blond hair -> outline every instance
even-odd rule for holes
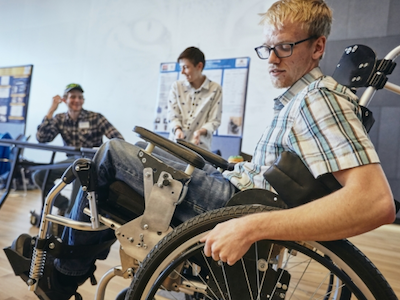
[[[260,24],[265,25],[271,25],[278,29],[282,29],[285,22],[289,21],[293,23],[300,23],[300,26],[309,33],[309,36],[317,36],[315,37],[323,36],[328,37],[330,33],[332,21],[332,11],[323,0],[281,0],[276,2],[270,7],[266,13],[260,14],[262,17]]]

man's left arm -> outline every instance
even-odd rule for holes
[[[123,136],[104,116],[100,114],[99,127],[103,132],[104,135],[109,139],[116,138],[124,140]]]
[[[324,241],[342,239],[357,235],[374,229],[382,225],[392,223],[395,218],[395,210],[393,198],[390,188],[380,164],[370,164],[332,173],[343,187],[338,191],[319,199],[295,208],[256,214],[235,219],[219,224],[201,240],[205,245],[205,254],[217,260],[221,259],[231,265],[243,256],[254,242],[265,239],[278,240],[289,240],[293,241],[304,240]]]

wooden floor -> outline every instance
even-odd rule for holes
[[[361,251],[365,253],[378,268],[386,278],[399,298],[400,296],[400,225],[387,225],[370,232],[350,239]],[[38,230],[29,223],[29,211],[33,209],[40,210],[40,194],[38,190],[30,191],[24,196],[22,192],[12,192],[7,199],[0,210],[0,246],[3,248],[11,245],[12,241],[21,233],[28,233],[32,235],[36,235]],[[33,293],[28,291],[26,284],[18,277],[15,276],[3,251],[0,251],[0,300],[24,300],[37,299]],[[112,248],[111,252],[106,261],[97,261],[97,269],[95,274],[98,281],[105,272],[111,268],[120,264],[118,254],[118,242]],[[129,285],[129,281],[121,278],[113,278],[107,287],[106,299],[114,299],[121,290]],[[92,286],[87,282],[77,290],[79,291],[85,300],[94,299],[96,286]]]
[[[12,192],[0,209],[0,245],[1,249],[10,246],[13,240],[22,233],[27,233],[33,236],[37,234],[38,228],[31,225],[29,220],[30,214],[30,210],[34,209],[40,212],[41,205],[40,194],[38,190],[29,191],[25,197],[22,192]],[[38,299],[32,292],[28,291],[27,285],[20,278],[15,276],[9,263],[5,255],[4,251],[0,251],[0,300],[36,300]],[[100,261],[96,262],[97,268],[95,275],[98,282],[103,275],[107,270],[120,264],[118,252],[119,243],[115,243],[106,261]],[[109,282],[105,299],[115,299],[119,292],[131,284],[129,280],[117,277]],[[84,300],[94,299],[97,286],[92,286],[88,280],[85,284],[79,287],[79,292],[82,296]]]

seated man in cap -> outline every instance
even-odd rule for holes
[[[103,142],[103,135],[110,139],[115,138],[123,139],[121,133],[101,114],[83,109],[84,97],[82,87],[78,84],[73,83],[66,86],[63,97],[57,95],[53,97],[51,107],[41,123],[38,127],[36,137],[40,143],[52,142],[59,133],[63,140],[64,146],[83,147],[88,148],[99,147]],[[47,195],[50,190],[54,185],[54,181],[61,177],[66,168],[61,168],[57,169],[51,169],[49,174],[48,179],[43,191],[43,195]],[[55,205],[59,210],[64,211],[69,207],[69,200],[64,196],[59,194],[55,201]],[[38,170],[33,175],[33,179],[36,185],[41,189],[45,176],[47,170]],[[57,114],[52,116],[63,101],[67,106],[67,112]],[[70,157],[59,163],[73,162],[77,157]],[[75,199],[76,195],[72,195],[70,199]]]

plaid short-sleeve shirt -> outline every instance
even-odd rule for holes
[[[241,190],[254,187],[271,189],[269,183],[263,178],[263,174],[283,151],[291,151],[300,156],[315,178],[321,175],[372,163],[379,163],[379,158],[361,122],[361,110],[358,104],[358,98],[347,88],[339,84],[332,78],[328,76],[324,76],[319,68],[315,68],[298,81],[283,94],[275,100],[275,116],[271,124],[265,130],[256,147],[252,162],[238,163],[233,171],[226,171],[222,174]]]

